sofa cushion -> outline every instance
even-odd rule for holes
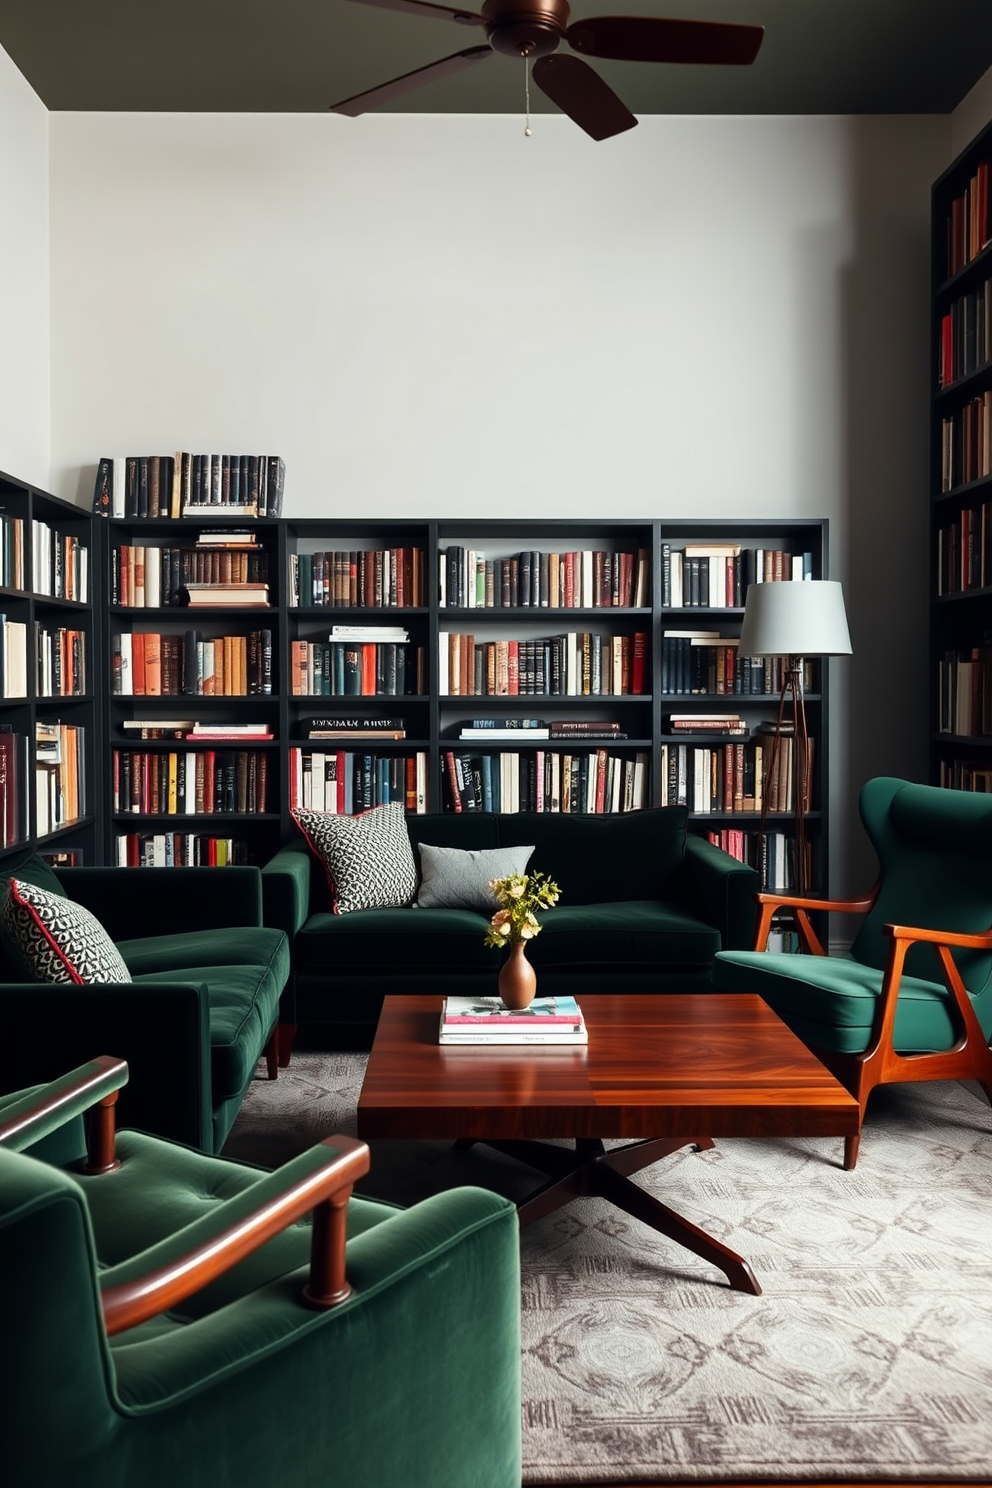
[[[182,965],[164,966],[133,975],[135,989],[159,983],[190,982],[206,986],[210,1020],[212,1099],[215,1103],[241,1095],[250,1079],[266,1039],[277,1018],[280,997],[288,979],[290,967],[288,941],[281,931],[248,928],[235,932],[200,932],[188,939],[192,941],[237,934],[245,943],[244,954],[222,963],[209,957],[197,964],[187,961]],[[253,952],[255,960],[248,959],[249,949]],[[135,961],[142,959],[132,951]],[[162,941],[179,937],[161,937]]]
[[[282,954],[286,956],[288,969],[288,952],[282,930],[257,927],[237,927],[212,929],[119,941],[117,947],[133,976],[160,972],[171,973],[191,967],[230,965],[265,965]]]
[[[560,907],[678,897],[684,866],[687,812],[682,805],[601,816],[575,816],[553,813],[500,816],[498,824],[500,846],[535,843],[530,866],[545,873],[558,884],[561,892]]]
[[[130,981],[129,971],[113,942],[97,919],[86,909],[66,897],[12,877],[8,883],[2,910],[2,933],[5,956],[25,979],[47,984],[110,984]]]
[[[599,905],[559,905],[540,914],[541,931],[527,946],[527,954],[535,969],[558,967],[586,967],[591,963],[622,968],[640,965],[684,966],[709,965],[721,944],[717,929],[675,907],[643,899]]]
[[[368,909],[407,906],[413,901],[417,884],[416,866],[406,826],[405,808],[401,802],[392,802],[352,816],[295,809],[292,814],[313,851],[324,864],[333,897],[333,911],[341,915]]]
[[[421,871],[421,881],[416,902],[416,908],[466,908],[492,915],[498,907],[498,903],[490,882],[495,879],[524,874],[534,845],[479,850],[444,847],[421,842],[418,847]]]
[[[421,968],[484,970],[498,970],[498,957],[483,944],[489,918],[480,913],[464,909],[431,908],[425,909],[389,909],[365,911],[342,917],[325,912],[312,915],[296,937],[297,964],[301,971],[323,971],[332,974],[345,968],[369,972],[385,968]],[[403,991],[402,977],[397,978],[396,992]]]

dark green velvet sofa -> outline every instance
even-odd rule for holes
[[[708,990],[715,955],[720,949],[748,948],[753,944],[758,874],[707,841],[687,833],[686,807],[673,806],[607,816],[455,814],[415,815],[407,819],[415,854],[418,843],[475,850],[534,844],[530,867],[547,873],[560,885],[560,903],[543,916],[541,934],[527,947],[543,994]],[[381,909],[334,915],[324,870],[302,837],[286,845],[262,870],[264,919],[287,934],[293,947],[293,974],[279,1017],[285,1025],[374,1025],[386,993],[494,995],[501,956],[484,945],[485,914],[465,909]]]
[[[254,867],[144,869],[83,867],[54,871],[34,857],[4,862],[0,894],[6,894],[7,878],[20,875],[47,888],[57,881],[66,895],[92,912],[113,939],[133,978],[131,983],[96,985],[47,985],[15,979],[0,947],[0,1013],[5,1033],[0,1045],[0,1089],[47,1080],[88,1058],[94,1049],[105,1049],[128,1061],[133,1078],[120,1096],[121,1120],[131,1126],[219,1153],[277,1021],[280,998],[289,981],[290,955],[285,935],[262,924],[260,871]]]

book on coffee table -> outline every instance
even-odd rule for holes
[[[581,1010],[573,997],[537,997],[526,1010],[507,1009],[498,997],[447,997],[442,1007],[439,1035],[441,1044],[586,1044],[588,1036]]]

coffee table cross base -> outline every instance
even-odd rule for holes
[[[630,1181],[629,1175],[690,1144],[700,1151],[715,1146],[711,1137],[649,1139],[608,1150],[601,1139],[576,1138],[573,1149],[539,1141],[462,1138],[455,1141],[456,1150],[468,1150],[478,1142],[515,1158],[548,1175],[549,1181],[518,1206],[519,1225],[526,1226],[579,1197],[601,1197],[718,1268],[726,1275],[730,1288],[759,1296],[762,1290],[746,1260]]]

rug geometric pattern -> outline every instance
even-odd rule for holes
[[[706,1153],[687,1149],[639,1173],[636,1181],[748,1259],[764,1291],[759,1298],[729,1290],[721,1273],[599,1199],[578,1200],[521,1232],[525,1484],[557,1484],[742,1478],[984,1480],[992,1460],[992,1111],[975,1088],[947,1082],[881,1088],[873,1095],[855,1172],[842,1171],[840,1139],[722,1139]],[[226,1148],[227,1153],[273,1166],[331,1132],[354,1133],[355,1107],[367,1055],[300,1052],[275,1083],[254,1080]],[[372,1143],[372,1171],[359,1189],[403,1204],[456,1183],[479,1183],[518,1199],[538,1182],[534,1172],[481,1146],[456,1154],[447,1143]]]

